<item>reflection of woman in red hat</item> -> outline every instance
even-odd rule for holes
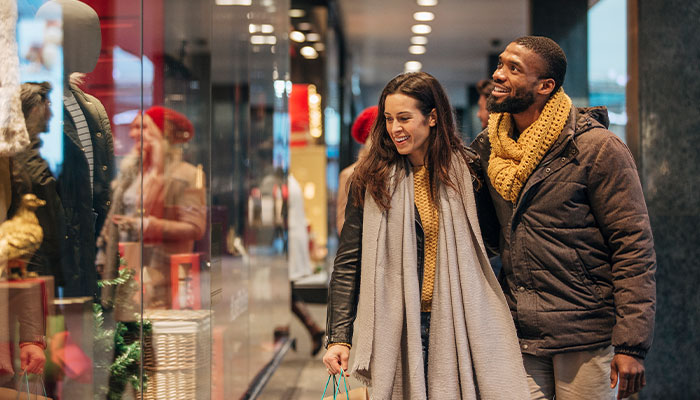
[[[356,142],[363,145],[358,155],[358,159],[362,158],[365,154],[366,150],[369,146],[367,139],[378,114],[378,107],[375,105],[364,109],[356,118],[352,126],[351,133]],[[339,176],[337,202],[336,205],[336,221],[338,234],[339,236],[344,223],[345,215],[345,210],[348,197],[349,181],[358,162],[355,162],[341,171]]]
[[[127,243],[143,241],[144,284],[146,288],[144,296],[145,306],[151,308],[169,307],[170,303],[170,254],[192,253],[195,241],[200,239],[204,233],[206,224],[206,210],[204,176],[201,165],[197,167],[182,160],[182,150],[177,144],[188,142],[194,135],[193,125],[184,115],[169,108],[154,106],[135,118],[131,125],[129,135],[135,142],[133,149],[121,164],[119,176],[113,184],[113,199],[109,217],[102,236],[105,253],[104,266],[108,277],[116,274],[116,266],[113,266],[119,242]]]

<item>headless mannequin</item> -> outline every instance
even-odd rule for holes
[[[98,277],[94,262],[96,250],[95,243],[109,208],[110,184],[113,175],[114,155],[111,129],[106,111],[98,99],[83,92],[76,84],[75,73],[90,73],[95,67],[100,54],[101,36],[99,17],[91,7],[77,0],[51,0],[40,7],[36,17],[62,18],[63,25],[64,77],[64,105],[63,126],[64,130],[63,167],[58,179],[59,193],[65,214],[65,238],[62,248],[62,264],[66,285],[63,292],[65,297],[86,296],[96,297]]]

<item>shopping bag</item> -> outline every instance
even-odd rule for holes
[[[30,392],[29,385],[28,374],[24,373],[20,378],[20,390],[18,391],[14,389],[6,388],[0,388],[0,400],[53,400],[46,396],[45,385],[44,387],[43,379],[40,377],[41,386],[43,395],[34,394]]]
[[[370,400],[368,389],[365,387],[349,389],[345,377],[345,373],[341,368],[342,385],[341,381],[336,379],[334,375],[329,375],[322,397],[323,400]],[[325,396],[331,379],[333,381],[332,396]]]

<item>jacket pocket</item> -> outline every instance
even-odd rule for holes
[[[576,274],[580,282],[601,306],[604,302],[603,295],[601,288],[597,285],[595,280],[582,260],[576,249],[569,249],[571,259],[572,259]]]

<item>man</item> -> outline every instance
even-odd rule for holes
[[[607,111],[603,108],[575,109],[561,87],[566,70],[566,58],[561,48],[549,38],[528,36],[511,42],[501,55],[493,78],[495,87],[488,99],[489,126],[471,145],[481,156],[478,165],[482,186],[477,194],[482,232],[489,247],[499,248],[503,264],[500,280],[515,321],[533,399],[612,399],[617,385],[619,399],[635,393],[645,385],[644,358],[652,342],[655,308],[655,256],[649,220],[636,167],[626,146],[607,129]]]
[[[489,115],[487,108],[487,99],[494,88],[494,84],[492,80],[488,79],[483,79],[476,83],[476,88],[479,95],[478,103],[478,109],[477,116],[481,122],[481,128],[482,130],[486,128],[488,123]]]

